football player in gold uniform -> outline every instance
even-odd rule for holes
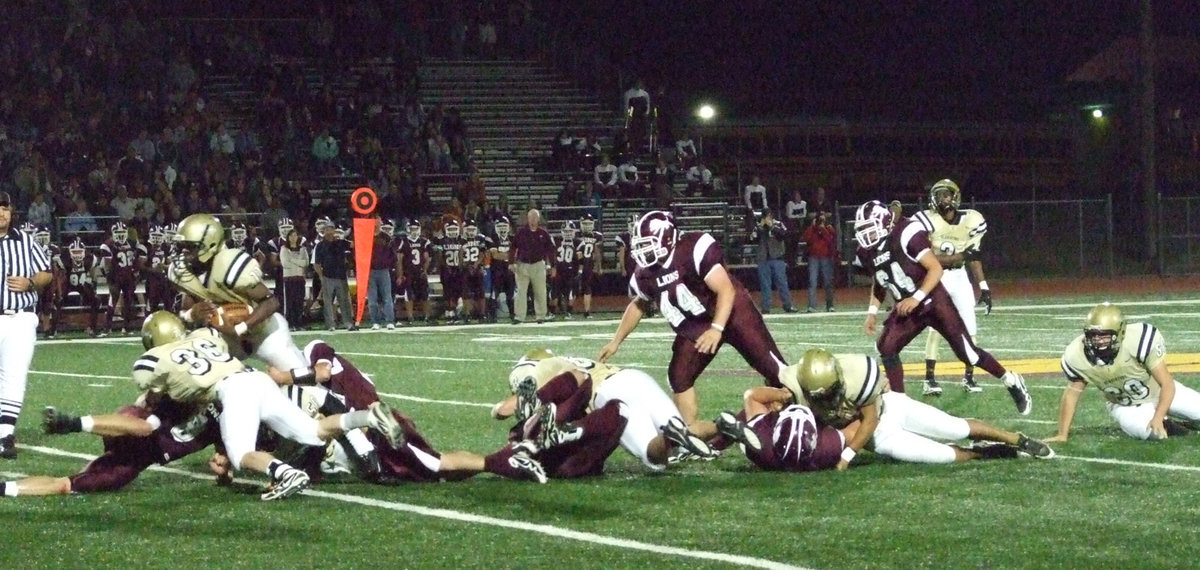
[[[960,208],[961,192],[956,183],[949,179],[944,179],[932,185],[929,198],[929,208],[912,216],[929,234],[935,256],[944,269],[941,282],[949,294],[974,342],[977,332],[977,321],[974,309],[976,302],[968,272],[968,268],[980,288],[979,303],[984,304],[989,315],[992,309],[992,299],[979,256],[982,239],[987,231],[987,225],[983,216],[977,210]],[[936,381],[935,374],[940,336],[937,331],[927,331],[926,356],[926,372],[924,394],[938,396],[943,391]],[[974,365],[965,362],[966,369],[961,384],[968,393],[980,392],[981,388],[973,378]]]
[[[764,400],[785,399],[805,405],[812,410],[819,424],[841,429],[857,420],[861,423],[845,444],[837,470],[847,469],[859,451],[871,444],[876,453],[906,462],[944,463],[994,457],[1016,457],[1020,452],[1039,458],[1053,457],[1053,451],[1043,443],[1019,433],[1006,431],[978,420],[958,418],[939,409],[890,390],[875,359],[865,354],[833,354],[823,349],[809,349],[800,362],[785,369],[781,379],[786,389],[756,388]],[[997,442],[1003,445],[969,448],[943,443],[963,439]]]
[[[250,353],[277,368],[287,370],[305,367],[307,362],[291,337],[287,322],[279,312],[280,303],[263,282],[263,273],[258,261],[245,250],[226,248],[222,225],[214,216],[207,214],[193,214],[182,221],[174,237],[177,252],[168,270],[168,278],[174,287],[184,293],[181,317],[188,322],[207,325],[218,304],[244,303],[254,308],[246,321],[235,325],[212,325],[229,338],[241,338],[247,346]],[[235,354],[242,354],[237,346]]]
[[[1103,303],[1093,308],[1088,314],[1083,334],[1074,339],[1066,348],[1061,361],[1061,367],[1069,382],[1061,398],[1058,433],[1046,441],[1067,441],[1080,393],[1090,383],[1104,392],[1109,414],[1126,434],[1137,439],[1166,439],[1173,422],[1168,415],[1189,422],[1200,420],[1200,393],[1174,380],[1166,365],[1166,351],[1163,336],[1154,326],[1146,323],[1127,323],[1121,310],[1114,305]]]

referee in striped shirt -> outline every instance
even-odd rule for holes
[[[10,194],[0,191],[0,272],[3,276],[0,286],[0,458],[16,459],[15,426],[22,407],[28,371],[34,352],[38,319],[35,309],[39,291],[48,286],[52,279],[48,254],[33,241],[33,236],[19,230],[14,222],[14,209]]]

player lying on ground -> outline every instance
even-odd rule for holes
[[[542,466],[524,449],[516,449],[510,444],[493,453],[485,456],[467,451],[440,453],[429,444],[411,419],[393,410],[394,417],[404,433],[403,444],[393,447],[379,434],[367,431],[367,437],[377,453],[376,468],[380,482],[430,482],[464,479],[483,472],[516,479],[532,479],[545,482],[546,476]],[[315,398],[316,406],[324,414],[366,409],[379,405],[380,399],[372,380],[348,359],[323,340],[318,339],[307,344],[303,350],[308,367],[286,371],[271,367],[268,372],[278,385],[298,387]],[[292,396],[295,401],[301,400],[304,395]],[[360,469],[364,462],[359,460]]]
[[[759,391],[779,391],[772,388],[756,388],[745,392],[743,410],[737,414],[723,411],[714,422],[716,429],[731,441],[740,444],[746,457],[758,467],[765,470],[802,472],[829,469],[837,466],[846,441],[853,438],[859,422],[853,421],[840,430],[827,426],[819,426],[812,411],[804,405],[786,402],[781,399],[757,399]]]
[[[1088,314],[1083,333],[1067,346],[1061,360],[1061,367],[1070,382],[1061,398],[1058,433],[1045,441],[1067,441],[1079,396],[1089,383],[1100,389],[1108,402],[1107,407],[1109,414],[1126,434],[1137,439],[1166,439],[1169,433],[1181,434],[1194,429],[1200,419],[1200,393],[1174,380],[1166,365],[1165,341],[1160,331],[1148,323],[1127,323],[1119,307],[1106,303],[1094,307]]]
[[[324,446],[326,442],[350,430],[369,427],[383,433],[394,448],[403,443],[403,432],[388,405],[380,402],[369,409],[334,415],[316,421],[287,400],[268,375],[248,368],[231,355],[224,336],[209,328],[202,328],[185,335],[183,324],[174,314],[160,311],[148,316],[143,327],[143,343],[149,349],[134,362],[132,378],[137,387],[148,392],[152,408],[155,398],[164,395],[181,404],[203,407],[218,401],[221,406],[220,425],[221,439],[234,470],[245,468],[268,474],[273,480],[272,487],[263,495],[264,500],[283,498],[306,487],[310,481],[307,474],[276,459],[268,453],[256,450],[256,440],[260,424],[265,424],[282,437],[310,446]]]
[[[650,469],[658,471],[666,468],[674,445],[702,457],[713,456],[711,448],[689,431],[673,402],[649,375],[639,370],[623,369],[583,358],[554,356],[549,350],[537,349],[526,353],[514,367],[509,376],[510,395],[493,407],[493,419],[505,419],[515,415],[518,421],[524,421],[543,405],[553,405],[559,422],[580,421],[590,410],[603,408],[611,402],[617,402],[619,413],[626,421],[620,440],[621,446]]]
[[[796,402],[805,404],[813,411],[819,425],[842,428],[857,420],[860,425],[844,447],[836,469],[847,469],[857,453],[870,445],[876,453],[906,462],[947,463],[984,458],[1017,457],[1020,452],[1039,458],[1053,457],[1053,451],[1043,443],[1021,434],[1004,430],[978,420],[960,418],[891,390],[883,380],[879,366],[873,357],[862,354],[835,355],[823,349],[807,350],[799,363],[786,369],[783,378],[785,389],[757,388],[749,397],[766,405],[774,405],[778,402]],[[995,442],[1002,444],[970,448],[944,443],[964,439]]]

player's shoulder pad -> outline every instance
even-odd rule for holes
[[[1156,346],[1161,347],[1164,343],[1163,337],[1156,327],[1147,323],[1131,323],[1126,326],[1124,337],[1124,347],[1130,350],[1138,362],[1145,364],[1151,357]]]
[[[1080,371],[1081,367],[1089,364],[1084,354],[1083,343],[1084,336],[1081,334],[1071,341],[1066,347],[1060,361],[1060,366],[1065,376],[1072,381],[1081,381],[1086,382],[1086,379]]]
[[[251,255],[240,249],[224,249],[217,253],[212,263],[212,278],[220,280],[225,287],[233,288],[251,287],[262,281],[262,274],[261,267],[257,260]]]

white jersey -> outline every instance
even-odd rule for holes
[[[919,212],[911,218],[916,221],[928,232],[930,241],[936,252],[945,255],[951,255],[962,252],[969,248],[980,250],[982,240],[987,231],[987,225],[985,219],[978,211],[971,209],[958,209],[953,220],[947,221],[936,210],[927,210]]]
[[[825,409],[806,401],[800,388],[798,376],[798,365],[787,366],[781,375],[782,384],[791,391],[796,402],[808,406],[822,424],[840,428],[860,418],[860,409],[880,401],[880,395],[887,390],[887,383],[881,379],[881,370],[876,359],[864,354],[839,354],[834,356],[837,362],[844,392],[839,403],[831,409]]]
[[[1160,332],[1150,324],[1142,323],[1127,324],[1112,365],[1092,364],[1084,353],[1083,335],[1078,336],[1067,347],[1061,359],[1061,367],[1068,379],[1092,384],[1099,388],[1110,403],[1120,406],[1129,406],[1147,403],[1157,404],[1160,388],[1157,382],[1151,376],[1150,371],[1164,361],[1166,353],[1164,340]]]

